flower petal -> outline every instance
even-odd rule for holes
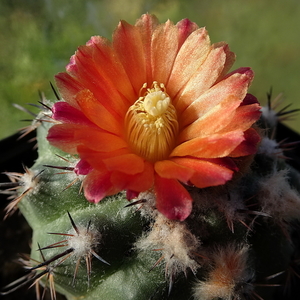
[[[127,75],[130,80],[136,94],[138,96],[140,88],[142,87],[143,83],[147,82],[145,57],[143,49],[144,49],[139,29],[135,26],[131,25],[124,21],[121,21],[118,26],[114,33],[113,38],[113,47]],[[136,99],[132,99],[133,103],[138,97]]]
[[[53,119],[66,123],[78,124],[81,125],[95,127],[95,124],[90,121],[80,110],[75,108],[66,102],[60,101],[55,103],[52,107],[52,113],[53,111],[52,117]]]
[[[229,169],[226,167],[208,160],[203,160],[195,158],[189,157],[185,157],[183,158],[173,158],[172,161],[180,165],[191,169],[195,171],[193,175],[190,179],[191,183],[199,188],[203,188],[212,186],[216,186],[224,184],[231,179],[233,174],[233,170]],[[225,162],[226,165],[226,159]]]
[[[145,164],[145,163],[144,159],[137,155],[132,153],[116,156],[113,156],[106,159],[103,159],[103,162],[108,170],[110,171],[114,171],[114,170],[133,175],[139,173],[140,173],[144,170]]]
[[[126,190],[130,191],[130,194],[149,190],[153,185],[154,179],[154,173],[153,166],[150,162],[145,162],[144,166],[144,170],[140,173],[134,174],[135,175],[127,174],[116,171],[112,173],[111,181],[113,182],[114,186],[121,190]]]
[[[56,75],[57,84],[66,101],[71,102],[73,97],[81,90],[88,87],[95,95],[100,96],[98,100],[103,104],[110,98],[115,100],[110,102],[111,109],[116,112],[120,112],[122,102],[127,103],[126,99],[131,99],[136,97],[131,85],[130,81],[121,63],[118,59],[113,49],[110,41],[102,37],[94,36],[83,46],[79,47],[78,51],[72,56],[69,64],[66,69],[68,73],[63,73]],[[122,99],[118,105],[116,100],[120,98]]]
[[[72,154],[76,154],[77,152],[77,148],[78,144],[80,141],[79,140],[75,138],[74,134],[77,129],[80,128],[82,129],[82,126],[71,124],[59,124],[51,127],[48,132],[47,139],[51,145],[52,145],[64,151],[65,152]],[[86,126],[85,130],[89,130],[88,126],[87,128]]]
[[[67,73],[60,73],[55,76],[55,78],[56,84],[63,99],[65,101],[71,105],[73,107],[80,109],[75,99],[76,94],[83,89],[84,89],[83,85]]]
[[[173,219],[183,221],[190,215],[192,208],[192,199],[188,191],[176,180],[163,178],[157,175],[155,177],[155,185],[154,185],[156,197],[156,206],[159,212],[160,212],[164,215],[169,219]]]
[[[105,132],[98,129],[91,128],[85,129],[87,128],[76,128],[76,130],[74,133],[74,137],[78,144],[83,145],[93,150],[101,152],[109,152],[124,148],[127,148],[127,144],[122,137]]]
[[[106,86],[111,85],[110,90],[116,89],[120,94],[124,96],[124,101],[131,99],[135,99],[136,96],[130,81],[124,69],[122,64],[117,57],[110,41],[102,37],[98,36],[93,36],[87,44],[89,46],[93,48],[92,56],[93,60],[93,66],[97,71],[100,77],[106,79]]]
[[[233,65],[236,59],[236,57],[235,53],[230,51],[229,46],[224,42],[214,43],[214,48],[223,47],[224,51],[225,51],[226,55],[222,72],[220,73],[216,83],[219,81],[225,79],[223,78],[227,76],[227,74]]]
[[[195,138],[183,143],[176,147],[170,155],[170,157],[183,156],[195,156],[201,158],[216,158],[230,156],[231,152],[240,144],[245,140],[244,133],[241,129],[227,133],[210,135],[205,137]]]
[[[224,132],[232,131],[237,129],[246,130],[250,127],[260,118],[261,112],[261,108],[257,100],[253,95],[249,94],[248,93],[240,105],[235,111],[234,115],[232,119],[223,129],[219,131],[219,133]]]
[[[261,139],[260,135],[258,133],[254,128],[250,128],[244,132],[245,140],[232,151],[230,155],[232,157],[238,157],[250,155],[255,154],[257,151],[257,146]]]
[[[209,37],[205,28],[200,28],[190,34],[184,42],[177,55],[171,75],[167,85],[170,97],[174,98],[178,92],[190,79],[203,63],[207,57],[211,49]]]
[[[156,81],[160,83],[164,83],[166,85],[171,73],[176,56],[178,52],[178,29],[173,23],[168,20],[165,24],[162,24],[156,27],[153,33],[152,38],[151,46],[152,72],[152,78]]]
[[[84,127],[79,125],[69,124],[60,124],[52,126],[49,130],[47,138],[50,143],[54,146],[64,151],[72,154],[77,153],[77,147],[80,145],[84,145],[88,148],[101,152],[109,152],[121,149],[128,147],[126,142],[120,137],[100,130],[92,127]]]
[[[154,167],[156,172],[160,177],[172,179],[176,179],[186,184],[187,184],[194,172],[193,170],[184,166],[180,165],[176,163],[171,160],[162,160],[164,161],[160,161],[156,162]]]
[[[76,165],[74,169],[74,172],[78,175],[86,175],[90,173],[93,169],[88,162],[82,159],[80,159],[80,160]]]
[[[76,68],[76,72],[70,74],[75,78],[88,90],[92,93],[99,103],[106,107],[109,112],[117,117],[124,116],[131,101],[126,101],[126,98],[121,95],[118,91],[116,87],[116,82],[110,82],[110,78],[105,77],[106,74],[103,74],[103,72],[99,73],[99,66],[97,69],[94,59],[93,60],[95,46],[80,46],[76,52],[75,57]],[[101,68],[112,68],[108,61],[106,64],[102,63]],[[130,90],[131,86],[129,82],[128,89]]]
[[[190,77],[187,83],[183,85],[180,85],[181,89],[178,94],[178,95],[173,101],[176,108],[180,114],[191,104],[195,102],[204,93],[210,89],[216,82],[223,73],[225,63],[228,59],[228,56],[233,56],[226,44],[215,44],[211,46],[211,50],[208,54],[205,60],[198,68],[194,74],[190,74]],[[198,62],[193,62],[196,64]]]
[[[85,89],[81,91],[76,95],[76,100],[79,107],[86,117],[98,126],[103,129],[116,134],[121,134],[122,130],[121,131],[122,125],[119,117],[113,114],[108,110],[107,111],[107,106],[102,105],[89,89]]]
[[[241,102],[246,95],[248,87],[250,83],[253,78],[253,72],[248,68],[240,68],[229,75],[224,79],[212,87],[203,94],[198,98],[193,97],[197,95],[192,95],[192,99],[195,99],[182,114],[180,121],[183,127],[187,126],[199,118],[203,116],[220,103],[225,100],[226,101],[231,94],[235,99],[239,98]],[[194,89],[197,89],[196,85]],[[184,97],[186,96],[184,93]]]
[[[217,165],[231,170],[236,172],[240,170],[239,169],[236,163],[233,158],[228,157],[224,157],[222,158],[217,158],[205,159],[205,161],[212,163]]]
[[[195,31],[199,28],[197,24],[193,22],[188,19],[184,19],[180,21],[175,25],[178,27],[178,41],[179,47],[181,47],[190,34]]]
[[[111,195],[118,193],[121,190],[115,189],[117,188],[111,184],[110,178],[111,174],[108,170],[102,169],[102,171],[94,170],[88,174],[85,178],[83,182],[84,194],[86,198],[89,202],[96,203],[97,203],[105,197]]]
[[[213,134],[221,132],[227,132],[223,130],[227,125],[231,123],[236,113],[236,110],[239,106],[241,102],[240,99],[230,94],[227,99],[225,99],[208,112],[191,124],[182,129],[178,138],[179,142],[182,143],[191,139],[198,137],[203,137]],[[236,127],[239,129],[239,126]]]
[[[157,18],[153,15],[149,14],[143,14],[137,21],[135,25],[138,29],[140,34],[143,49],[144,53],[144,57],[146,66],[146,80],[145,82],[149,83],[149,84],[153,82],[152,71],[152,63],[151,42],[153,33],[155,29],[159,24],[159,22]]]
[[[129,149],[124,148],[118,149],[112,151],[104,152],[93,150],[85,146],[81,145],[77,146],[77,151],[81,158],[85,160],[91,165],[92,165],[94,169],[100,170],[105,167],[103,160],[106,159],[117,156],[121,156],[130,153]]]

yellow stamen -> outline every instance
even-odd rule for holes
[[[153,162],[165,159],[168,157],[175,145],[176,139],[178,132],[178,125],[176,111],[175,107],[172,105],[171,100],[167,93],[163,84],[159,84],[155,81],[154,81],[151,88],[147,88],[144,96],[140,96],[138,100],[130,107],[126,115],[125,122],[127,138],[133,152],[143,157],[147,160]],[[147,84],[144,84],[140,92],[142,95],[142,90],[146,88]]]

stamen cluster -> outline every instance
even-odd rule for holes
[[[147,89],[147,91],[144,96],[140,97],[129,109],[125,119],[125,124],[127,132],[127,139],[134,152],[149,161],[154,162],[159,160],[166,159],[171,152],[175,145],[176,138],[178,131],[178,124],[176,110],[172,104],[163,84],[159,84],[154,80],[152,87]],[[142,88],[146,87],[145,83]]]

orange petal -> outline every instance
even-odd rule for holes
[[[144,166],[144,170],[140,173],[133,175],[123,173],[118,171],[114,171],[112,174],[111,180],[116,187],[121,190],[128,190],[132,192],[141,192],[149,190],[153,185],[154,179],[154,173],[153,166],[150,162],[145,162]]]
[[[112,157],[117,156],[121,156],[130,153],[128,149],[124,148],[118,149],[113,151],[105,152],[104,152],[93,150],[85,146],[81,145],[77,146],[77,151],[81,158],[82,159],[86,160],[94,169],[101,170],[102,168],[106,168],[104,163],[103,160]]]
[[[235,148],[245,140],[244,136],[244,132],[241,130],[234,131],[222,134],[216,134],[201,138],[195,138],[179,145],[173,151],[170,155],[171,157],[182,156],[195,156],[201,158],[214,158],[225,157],[229,155]]]
[[[255,154],[257,151],[257,146],[261,139],[260,135],[258,133],[254,128],[251,128],[244,132],[245,140],[239,145],[234,150],[230,155],[232,157],[238,157]]]
[[[241,68],[228,75],[225,79],[219,82],[198,98],[192,98],[195,100],[182,114],[181,119],[180,117],[181,126],[186,126],[190,124],[202,116],[215,107],[220,103],[225,100],[226,101],[231,94],[237,99],[243,100],[247,92],[248,87],[253,77],[253,72],[248,68]],[[194,89],[197,89],[196,85]]]
[[[233,172],[232,170],[219,164],[216,164],[207,160],[203,160],[195,158],[188,158],[174,158],[171,160],[178,164],[191,169],[194,170],[194,175],[190,178],[191,183],[199,188],[203,188],[212,186],[216,186],[224,184],[232,178]],[[226,159],[225,162],[227,165]]]
[[[135,26],[131,25],[124,21],[121,21],[118,26],[113,35],[113,47],[127,75],[130,80],[136,94],[137,96],[139,93],[139,91],[143,84],[143,83],[147,82],[146,73],[146,68],[145,57],[143,49],[143,45],[139,29]],[[133,99],[133,103],[137,100],[138,96],[136,99]]]
[[[75,132],[80,128],[87,131],[89,127],[84,127],[80,125],[68,124],[59,124],[51,127],[48,132],[47,139],[51,145],[52,145],[60,149],[65,152],[72,154],[76,154],[77,152],[77,148],[79,141],[80,143],[79,139],[75,138]]]
[[[84,127],[80,125],[68,124],[59,124],[51,127],[48,134],[47,138],[50,143],[54,146],[64,151],[72,154],[77,153],[77,147],[84,144],[87,148],[101,152],[110,152],[121,149],[127,149],[127,143],[123,139],[119,137],[106,132],[101,131],[90,127]]]
[[[178,52],[178,29],[172,22],[168,20],[165,24],[162,24],[156,27],[153,33],[152,38],[151,46],[152,72],[152,78],[156,81],[160,83],[164,83],[166,85],[171,73],[176,56]]]
[[[207,57],[211,49],[209,37],[205,28],[201,28],[191,33],[188,37],[187,37],[179,51],[174,63],[174,66],[169,80],[167,85],[169,94],[173,99],[178,92],[191,78],[203,63]]]
[[[203,159],[206,161],[214,164],[231,170],[236,172],[240,170],[239,169],[236,164],[234,160],[232,158],[228,157],[222,157],[224,158],[219,158]]]
[[[195,31],[199,28],[197,24],[193,22],[192,22],[188,19],[184,19],[180,21],[175,25],[178,27],[178,38],[179,48],[181,48],[181,47],[190,34]]]
[[[123,125],[118,116],[114,115],[108,110],[107,111],[107,106],[102,105],[95,97],[91,91],[86,89],[79,92],[76,96],[76,100],[82,111],[86,117],[102,129],[110,132],[116,134],[120,135],[122,132],[122,127]]]
[[[234,115],[232,121],[228,123],[228,125],[223,128],[220,132],[225,132],[232,131],[238,129],[246,130],[250,127],[260,118],[261,114],[261,108],[255,97],[250,94],[247,94],[245,98],[241,104],[236,110]]]
[[[215,43],[213,46],[216,48],[220,47],[224,47],[224,49],[226,54],[226,58],[225,60],[223,69],[219,76],[219,77],[217,80],[217,82],[223,79],[227,74],[233,65],[236,59],[236,57],[235,53],[230,51],[229,47],[226,43],[222,42],[218,42],[220,43]]]
[[[176,179],[187,184],[194,172],[192,169],[182,166],[170,160],[165,160],[163,161],[159,161],[155,163],[155,170],[157,174],[161,177],[171,179]]]
[[[141,37],[143,50],[145,58],[146,70],[146,80],[150,85],[153,81],[152,72],[152,54],[151,45],[152,35],[156,27],[160,24],[158,19],[153,15],[149,14],[143,14],[137,21],[135,25],[138,29]]]
[[[155,184],[154,189],[155,187],[156,201],[156,209],[164,215],[169,219],[173,219],[183,221],[190,215],[192,208],[192,201],[193,201],[191,196],[185,188],[176,180],[163,178],[157,175],[155,177]]]
[[[133,90],[130,80],[127,75],[121,63],[118,59],[113,49],[110,41],[102,37],[98,36],[93,36],[87,44],[87,45],[93,49],[92,56],[94,63],[94,67],[97,71],[100,77],[106,79],[106,84],[110,86],[109,90],[116,89],[120,94],[124,96],[124,100],[128,99],[128,101],[131,99],[135,99],[136,95]]]
[[[201,137],[221,132],[227,132],[222,129],[228,125],[235,122],[234,117],[236,113],[236,110],[239,106],[241,102],[240,99],[230,94],[227,99],[225,99],[217,105],[207,113],[200,117],[194,122],[182,129],[178,138],[180,144],[194,138]],[[240,126],[236,126],[238,130]]]
[[[62,101],[58,101],[53,105],[51,109],[52,111],[52,118],[56,120],[61,122],[74,124],[81,125],[89,127],[95,127],[97,126],[93,123],[87,118],[85,116],[81,111],[81,110],[75,108],[66,102]]]
[[[220,76],[223,72],[227,57],[232,54],[226,44],[211,45],[211,50],[205,60],[198,68],[188,79],[189,79],[187,83],[181,86],[181,90],[179,91],[178,96],[174,99],[174,103],[179,113],[183,112],[190,104],[195,102],[204,93],[212,87],[216,82]],[[194,63],[197,64],[197,62]]]
[[[145,165],[145,161],[141,157],[137,155],[132,153],[122,155],[118,156],[113,156],[103,160],[104,163],[106,167],[109,171],[119,171],[124,173],[133,175],[139,173],[141,173],[144,169]]]
[[[106,108],[110,113],[120,117],[120,116],[124,116],[131,102],[129,101],[119,93],[116,87],[116,81],[112,82],[110,80],[105,74],[97,72],[99,68],[96,64],[93,58],[94,54],[94,47],[89,46],[80,46],[75,55],[76,73],[72,74],[86,89],[90,90],[99,103],[106,107]],[[108,69],[112,67],[109,60],[101,65],[101,68],[106,68]],[[129,88],[131,88],[131,84],[129,83]]]
[[[74,107],[78,109],[80,108],[77,103],[75,99],[75,95],[84,88],[83,85],[67,73],[60,73],[55,76],[56,84],[62,97],[64,101],[68,102],[72,107]]]
[[[112,195],[117,193],[121,190],[116,189],[112,184],[110,180],[110,177],[111,173],[104,169],[102,169],[102,171],[95,170],[89,173],[85,178],[83,182],[84,194],[86,198],[89,202],[96,203],[97,203],[105,197],[109,195]]]
[[[100,152],[108,152],[113,151],[124,148],[127,148],[127,143],[121,138],[117,136],[97,129],[89,128],[77,128],[75,133],[74,134],[75,139],[78,141],[78,145],[84,145],[89,148]]]

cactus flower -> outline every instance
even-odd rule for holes
[[[175,25],[169,21],[160,25],[155,16],[144,14],[133,26],[121,20],[110,41],[100,36],[94,36],[72,56],[65,72],[56,75],[56,83],[63,100],[56,102],[52,108],[52,118],[58,122],[49,131],[48,140],[51,144],[68,153],[78,155],[79,161],[75,169],[77,174],[85,175],[83,182],[84,193],[87,200],[96,203],[105,197],[126,190],[128,199],[132,199],[140,193],[149,190],[154,191],[156,208],[169,219],[185,220],[192,211],[192,198],[185,186],[192,186],[200,188],[222,185],[232,179],[233,175],[238,169],[237,161],[241,164],[241,158],[255,153],[257,144],[261,138],[252,126],[260,116],[260,107],[255,98],[246,92],[253,78],[253,71],[248,68],[241,68],[228,73],[235,60],[235,56],[224,42],[211,44],[205,28],[200,28],[194,23],[185,19]]]

